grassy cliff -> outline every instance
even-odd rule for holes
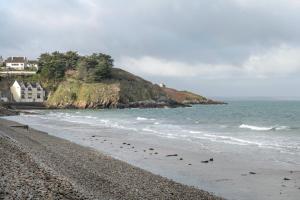
[[[199,95],[185,91],[179,91],[169,88],[163,88],[159,86],[123,70],[114,67],[112,70],[111,78],[103,80],[100,82],[88,83],[77,78],[77,71],[75,70],[68,71],[65,76],[65,79],[55,84],[48,83],[37,80],[30,80],[37,77],[9,77],[0,79],[0,86],[1,92],[7,96],[9,96],[9,87],[15,79],[27,82],[34,81],[32,82],[39,81],[47,91],[48,97],[47,106],[54,108],[115,108],[138,107],[171,107],[182,106],[190,104],[207,104],[222,103],[220,102],[216,102]]]
[[[112,76],[109,80],[104,80],[98,83],[86,83],[71,77],[60,83],[55,91],[49,93],[47,104],[50,107],[67,108],[71,107],[80,108],[113,108],[136,107],[146,107],[183,106],[189,104],[200,104],[212,103],[212,101],[199,95],[184,91],[179,91],[169,88],[162,88],[157,85],[143,79],[130,73],[115,67],[112,71]]]
[[[120,69],[114,68],[112,72],[112,79],[102,81],[98,83],[87,83],[71,78],[68,79],[60,83],[58,87],[55,91],[50,93],[47,103],[49,107],[66,107],[89,108],[106,108],[129,107],[143,107],[163,106],[174,102],[170,99],[160,87],[132,74]]]
[[[103,83],[93,83],[89,84],[74,80],[68,80],[59,84],[59,85],[55,92],[50,93],[47,103],[50,107],[74,107],[83,108],[106,107],[116,107],[119,101],[119,92],[120,88],[118,83],[109,82]]]

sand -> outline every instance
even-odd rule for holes
[[[90,148],[81,146],[30,128],[28,130],[21,127],[11,127],[21,124],[1,119],[0,121],[0,199],[222,199],[202,190],[181,184],[133,166],[125,162],[113,158],[100,152]]]
[[[137,167],[173,180],[186,185],[190,185],[203,190],[211,192],[226,199],[241,200],[263,199],[268,200],[298,200],[300,193],[300,174],[299,165],[295,165],[293,162],[289,163],[276,161],[277,155],[271,153],[266,149],[262,149],[258,148],[256,154],[252,153],[248,154],[245,146],[234,146],[235,150],[230,152],[232,145],[228,145],[229,149],[223,148],[221,152],[216,146],[203,143],[197,143],[155,136],[152,134],[142,134],[134,133],[130,130],[113,129],[108,127],[95,128],[94,126],[84,126],[79,123],[68,123],[64,121],[56,122],[54,126],[50,121],[48,125],[46,119],[35,122],[28,119],[29,124],[39,130],[46,130],[52,135],[85,146],[92,148],[103,154],[116,158]],[[27,123],[27,117],[33,117],[24,115],[20,117],[18,121],[22,123]],[[208,160],[213,157],[213,161],[203,162]],[[297,157],[293,161],[298,163]],[[177,154],[177,156],[166,156]],[[10,119],[15,120],[12,116]]]

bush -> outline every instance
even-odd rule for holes
[[[112,58],[108,55],[102,54],[93,54],[93,55],[82,58],[78,65],[78,78],[86,82],[98,82],[105,79],[111,78],[111,70],[113,66],[113,62]]]
[[[41,79],[47,82],[55,82],[53,83],[59,82],[65,78],[65,72],[69,70],[78,70],[78,79],[87,82],[98,82],[104,79],[111,78],[111,70],[113,66],[113,60],[111,56],[100,53],[95,55],[95,53],[90,56],[81,56],[74,52],[70,51],[65,53],[54,52],[50,54],[48,53],[41,54],[39,60],[39,64],[40,68],[38,72],[40,75]]]

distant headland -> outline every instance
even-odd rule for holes
[[[0,84],[0,93],[1,101],[7,104],[22,104],[39,102],[49,108],[152,108],[189,106],[192,104],[224,104],[224,102],[212,100],[202,96],[186,91],[178,91],[168,87],[164,84],[154,84],[144,79],[119,68],[115,68],[111,56],[105,54],[99,53],[86,56],[81,56],[77,52],[70,51],[63,53],[57,52],[41,54],[38,59],[29,61],[26,57],[10,57],[5,60],[1,59],[0,67],[0,73],[1,77]]]

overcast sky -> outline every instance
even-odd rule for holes
[[[300,97],[300,0],[125,0],[12,0],[6,1],[0,0],[0,54],[4,57],[16,55],[23,55],[34,59],[44,52],[73,50],[85,55],[94,52],[101,52],[109,54],[115,59],[115,66],[120,67],[154,82],[165,82],[167,86],[194,91],[210,97],[219,96],[235,96]]]

